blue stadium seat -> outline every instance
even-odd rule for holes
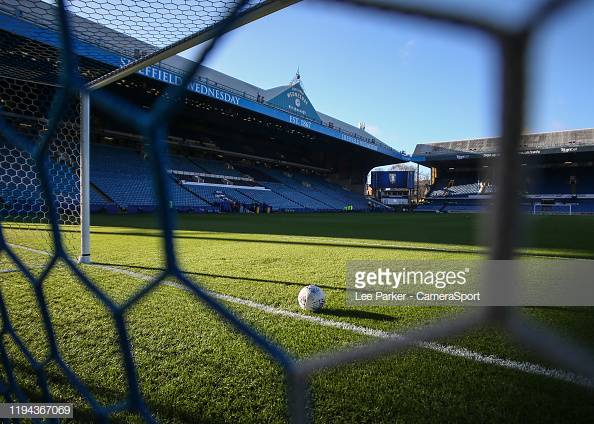
[[[339,211],[350,205],[355,210],[368,210],[367,201],[363,195],[357,194],[325,181],[323,177],[298,173],[289,173],[279,170],[258,167],[234,169],[229,163],[209,159],[171,155],[169,159],[170,169],[174,170],[223,176],[223,178],[201,177],[200,183],[192,184],[183,184],[182,177],[172,175],[170,188],[174,207],[180,210],[201,210],[201,208],[226,208],[231,204],[239,204],[250,208],[257,205],[270,207],[276,211]],[[91,181],[100,192],[92,193],[92,203],[96,209],[111,204],[110,199],[120,208],[130,211],[144,211],[153,209],[157,206],[148,162],[142,158],[139,152],[127,148],[93,144],[91,158]],[[224,177],[247,177],[246,172],[251,172],[256,177],[266,181],[224,179]],[[254,189],[245,187],[253,185]]]
[[[140,154],[131,149],[99,145],[92,145],[91,162],[91,181],[104,193],[112,199],[119,207],[133,211],[152,211],[157,205],[150,170],[146,161],[141,158]],[[171,178],[169,187],[172,197],[173,207],[183,211],[190,210],[200,211],[210,209],[210,204],[178,184],[175,180]],[[184,158],[176,157],[173,162],[178,165],[184,164],[186,170],[193,169],[190,161],[183,161]]]

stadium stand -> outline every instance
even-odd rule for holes
[[[353,206],[353,209],[363,211],[368,210],[368,203],[365,198],[319,178],[311,175],[302,174],[296,177],[301,180],[302,184],[310,188],[313,192],[312,197],[320,198],[327,204],[335,208],[341,209],[348,205]]]
[[[299,72],[288,84],[270,88],[259,87],[201,65],[168,127],[167,136],[171,182],[172,206],[181,211],[207,212],[225,210],[231,205],[251,209],[270,207],[274,211],[369,211],[368,201],[363,195],[366,175],[373,167],[408,161],[409,156],[385,143],[366,131],[364,125],[352,125],[316,110],[304,87]],[[1,113],[17,125],[31,127],[41,116],[30,107],[42,98],[51,99],[58,84],[60,44],[47,26],[49,16],[53,16],[53,6],[42,0],[20,0],[0,9],[3,47],[0,51],[6,62],[0,84],[0,97],[7,100]],[[90,118],[91,162],[91,210],[114,212],[153,211],[156,205],[155,194],[146,161],[140,154],[145,141],[131,122],[114,120],[111,113],[99,107],[93,107]],[[86,18],[72,16],[78,31],[80,73],[87,80],[93,80],[127,63],[152,46]],[[124,98],[141,109],[149,109],[156,96],[180,77],[192,62],[181,56],[173,56],[108,87],[110,94]],[[70,199],[78,192],[80,159],[80,111],[77,99],[73,105],[69,122],[61,132],[62,143],[68,142],[73,186],[61,188]],[[25,202],[23,192],[18,201],[26,210],[41,209],[41,203],[31,200]],[[0,196],[11,207],[16,207],[6,187]],[[81,203],[77,200],[64,202],[64,208]],[[269,171],[276,175],[291,174],[278,179],[268,176]],[[92,35],[103,34],[97,44]],[[40,198],[37,192],[31,199]]]
[[[573,204],[573,212],[578,213],[586,213],[590,214],[594,213],[594,199],[580,199],[579,202]]]
[[[523,173],[519,182],[523,197],[522,210],[528,213],[548,213],[555,214],[594,213],[594,183],[594,129],[586,129],[540,134],[530,134],[523,136],[521,156]],[[424,144],[418,145],[413,156],[416,162],[432,168],[433,181],[427,194],[425,203],[415,209],[419,211],[462,212],[477,212],[484,211],[491,200],[492,194],[496,191],[497,183],[490,180],[489,171],[497,157],[498,139],[493,138]]]
[[[92,145],[91,166],[92,183],[111,198],[121,209],[152,211],[155,205],[153,188],[150,178],[150,172],[137,153],[129,149],[98,145]]]
[[[91,186],[90,195],[90,206],[92,212],[105,212],[114,213],[119,211],[119,209],[115,203],[105,195],[93,186]]]
[[[441,212],[447,212],[451,213],[460,212],[482,212],[486,211],[486,206],[483,204],[468,202],[470,203],[450,203],[445,205]]]
[[[271,211],[321,212],[342,210],[350,204],[354,210],[364,211],[368,209],[367,201],[364,196],[358,195],[326,181],[322,177],[257,166],[235,168],[227,162],[190,156],[170,155],[171,189],[175,208],[180,211],[209,212],[238,210],[242,208],[250,210],[271,208]],[[94,211],[114,211],[114,206],[126,212],[150,212],[156,207],[156,203],[149,169],[140,152],[132,148],[100,144],[92,144],[91,181],[94,187],[91,202]]]
[[[335,209],[321,201],[309,196],[303,192],[293,187],[279,183],[267,182],[266,187],[285,198],[291,200],[296,203],[302,208],[307,210],[318,211],[330,210]]]
[[[238,192],[265,207],[270,206],[274,210],[290,212],[291,211],[300,211],[304,209],[301,205],[271,190],[257,190],[237,189]]]
[[[445,207],[445,205],[446,204],[437,202],[438,203],[424,203],[419,205],[415,210],[415,211],[420,212],[442,212]]]
[[[368,210],[367,200],[363,197],[347,191],[316,176],[301,174],[297,174],[270,169],[264,170],[264,172],[274,179],[280,182],[285,186],[291,188],[293,192],[292,196],[301,198],[305,206],[321,210],[341,210],[350,205],[357,210]]]
[[[194,158],[189,159],[196,165],[204,172],[211,174],[218,175],[225,175],[230,176],[243,177],[244,175],[237,171],[232,166],[227,163],[220,161],[206,159]]]
[[[149,212],[155,209],[156,203],[150,171],[145,161],[141,158],[140,154],[131,149],[126,148],[92,144],[91,177],[92,183],[114,202],[118,207],[129,212],[140,211]],[[180,211],[212,212],[212,205],[180,185],[172,178],[170,187],[173,199],[174,207]],[[177,164],[183,164],[186,169],[191,169],[191,163],[177,156],[174,160]]]
[[[170,158],[170,167],[175,170],[182,171],[198,173],[203,172],[207,172],[201,168],[189,159],[185,157],[176,155],[170,155],[169,160]]]

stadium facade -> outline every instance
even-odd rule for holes
[[[521,148],[518,153],[522,171],[519,184],[523,200],[522,207],[528,213],[594,213],[594,129],[574,130],[523,135],[521,142]],[[413,155],[413,161],[431,168],[431,185],[426,195],[427,202],[416,209],[422,211],[461,212],[483,211],[488,205],[497,189],[497,182],[493,177],[493,167],[499,155],[500,138],[484,138],[422,144],[417,146]]]
[[[368,209],[368,202],[363,195],[366,176],[373,167],[407,161],[407,157],[360,128],[350,125],[317,110],[305,91],[299,74],[287,85],[266,90],[203,66],[188,85],[184,103],[169,126],[170,172],[175,207],[180,210],[212,211],[236,208],[295,211],[318,210]],[[50,102],[59,84],[59,40],[55,26],[54,7],[40,0],[19,0],[0,7],[0,66],[2,113],[18,130],[28,129],[31,134],[45,126]],[[147,158],[146,141],[125,122],[118,122],[102,109],[91,107],[91,204],[94,210],[125,211],[150,211],[156,206]],[[71,16],[81,76],[89,82],[121,67],[156,47],[79,16]],[[101,90],[118,96],[141,108],[150,109],[154,101],[171,85],[181,85],[183,71],[192,64],[184,57],[174,56],[155,65],[149,66]],[[66,129],[55,143],[60,146],[69,145],[69,149],[57,148],[52,155],[57,180],[69,180],[59,188],[66,197],[73,197],[75,191],[79,161],[76,155],[79,119],[77,99],[73,99],[68,122],[61,122]],[[37,194],[32,184],[25,195],[18,189],[13,177],[1,193],[4,203],[15,202],[34,211]],[[6,175],[12,172],[10,163],[3,161],[2,172]],[[23,156],[18,160],[26,165],[30,159]],[[70,177],[58,177],[67,168]]]

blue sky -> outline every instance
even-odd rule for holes
[[[206,65],[266,89],[288,83],[299,66],[306,92],[316,109],[352,124],[366,122],[368,131],[394,147],[411,153],[417,143],[498,135],[499,129],[498,114],[498,53],[491,41],[475,32],[408,18],[396,18],[339,5],[305,1],[229,33]],[[533,71],[530,76],[530,109],[526,130],[532,132],[594,127],[594,2],[583,2],[580,6],[549,23],[538,35],[531,57]],[[484,3],[455,0],[454,4],[473,8],[509,22],[524,15],[539,0],[531,0]]]

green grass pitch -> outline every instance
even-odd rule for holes
[[[399,332],[462,312],[460,308],[380,307],[361,309],[346,307],[344,293],[346,261],[358,259],[477,259],[484,255],[490,220],[478,215],[396,214],[280,214],[276,215],[179,215],[175,241],[180,265],[192,279],[212,291],[303,314],[296,302],[297,293],[305,284],[317,284],[327,292],[327,307],[316,316],[372,329]],[[594,422],[594,389],[576,384],[418,347],[406,353],[321,372],[311,380],[312,415],[316,422],[458,422]],[[160,286],[131,310],[126,316],[142,390],[156,418],[164,422],[285,422],[287,418],[283,376],[279,367],[187,292],[171,286]],[[64,359],[104,405],[122,400],[127,389],[112,319],[103,306],[60,264],[44,280],[44,291]],[[92,220],[92,261],[150,276],[158,275],[163,266],[159,232],[153,216],[96,216]],[[298,358],[370,341],[374,337],[269,313],[250,307],[228,302],[228,308]],[[522,254],[540,256],[594,258],[594,217],[566,216],[526,217],[521,228]],[[39,314],[29,283],[17,272],[0,273],[2,299],[19,334],[36,358],[44,358],[48,350]],[[494,357],[551,368],[557,367],[512,341],[498,328],[479,328],[470,333],[440,343]],[[594,308],[523,308],[523,314],[594,350]],[[147,282],[91,265],[82,268],[112,299],[122,302]],[[54,364],[46,366],[51,391],[57,401],[75,402],[75,421],[91,421],[90,408],[69,385]],[[4,342],[21,386],[31,398],[40,397],[35,376],[15,344],[4,334]],[[4,229],[5,235],[13,243],[39,248],[48,245],[42,231]],[[38,274],[48,257],[16,247],[14,251]],[[115,416],[116,421],[136,422],[140,419],[128,413]],[[4,272],[15,267],[4,256],[0,260]]]

